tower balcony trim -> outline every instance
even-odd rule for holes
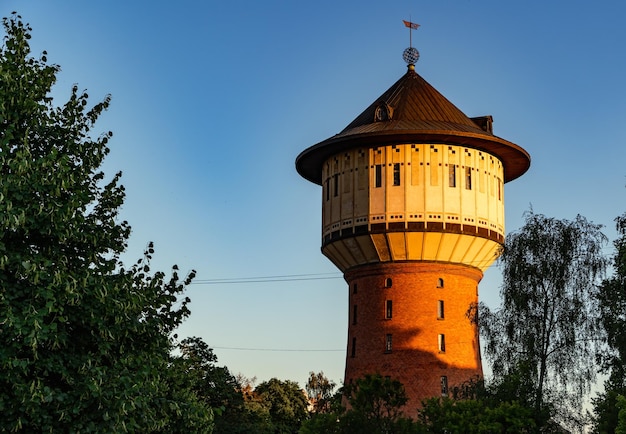
[[[376,223],[347,228],[330,232],[323,237],[322,248],[334,242],[359,235],[374,234],[381,234],[393,232],[436,232],[468,235],[491,240],[500,244],[504,244],[504,235],[499,231],[475,225],[457,223],[435,222],[407,222],[398,222]]]

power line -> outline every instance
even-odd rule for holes
[[[301,281],[322,280],[339,279],[343,277],[335,273],[319,273],[317,274],[303,274],[285,275],[265,276],[261,276],[241,278],[230,278],[208,279],[202,279],[194,280],[191,284],[209,285],[216,284],[234,284],[249,283],[282,282]]]
[[[345,351],[345,349],[287,349],[265,348],[253,348],[235,347],[231,347],[211,346],[211,348],[216,349],[228,350],[245,351],[270,352],[336,352]]]
[[[235,278],[198,279],[194,279],[191,283],[193,285],[242,284],[249,283],[269,283],[284,282],[303,281],[328,280],[343,279],[342,274],[332,273],[318,273],[314,274],[300,274],[284,275],[262,276]],[[471,262],[471,264],[482,264],[486,261],[477,261],[475,262]],[[469,262],[464,262],[465,264],[469,264]]]
[[[268,352],[343,352],[347,349],[299,349],[275,348],[260,348],[238,347],[209,346],[213,349],[241,351]],[[446,342],[446,346],[462,344],[467,344],[471,341],[454,341],[452,342]]]

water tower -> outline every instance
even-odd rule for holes
[[[404,414],[414,416],[422,398],[447,395],[450,387],[482,374],[478,329],[466,316],[470,305],[478,302],[478,285],[485,271],[494,261],[504,240],[504,184],[524,174],[530,166],[530,155],[519,146],[492,134],[492,116],[469,118],[414,71],[419,54],[415,48],[408,48],[403,55],[409,70],[339,133],[303,151],[296,159],[296,169],[305,179],[322,186],[322,251],[343,273],[349,290],[349,316],[345,379],[346,384],[368,373],[377,373],[402,381],[410,399]]]

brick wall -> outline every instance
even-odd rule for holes
[[[422,399],[442,395],[441,377],[445,375],[449,388],[482,373],[477,328],[466,316],[470,305],[478,301],[478,284],[482,277],[482,272],[475,268],[454,264],[409,262],[405,263],[380,263],[358,267],[346,272],[345,277],[349,285],[349,321],[345,384],[368,373],[376,373],[400,380],[404,385],[410,400],[404,410],[406,415],[414,417]],[[441,350],[440,335],[444,335],[445,349]]]

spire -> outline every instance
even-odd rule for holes
[[[420,25],[409,21],[403,20],[404,25],[409,28],[410,40],[410,44],[409,48],[405,49],[403,53],[403,59],[407,64],[410,71],[415,69],[414,65],[419,59],[420,55],[418,50],[412,46],[412,30],[417,30]]]

